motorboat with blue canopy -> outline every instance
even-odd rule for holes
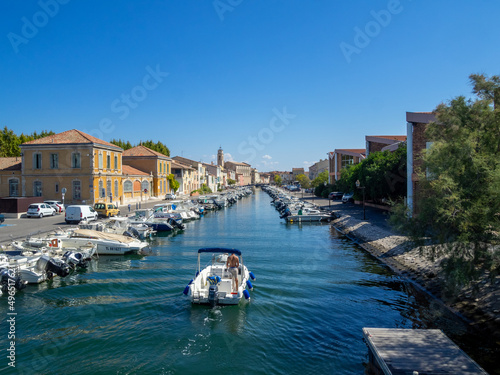
[[[250,300],[249,290],[253,289],[250,279],[254,280],[255,276],[244,266],[242,253],[240,250],[228,248],[215,248],[202,248],[198,250],[198,258],[195,278],[190,281],[184,290],[184,295],[189,295],[192,303],[199,304],[208,304],[212,306],[221,305],[237,305],[244,296],[246,300]],[[211,260],[205,268],[201,269],[201,254],[212,254]],[[238,258],[239,265],[236,267],[230,267],[229,257],[233,255]]]

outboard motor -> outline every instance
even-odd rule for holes
[[[84,258],[83,254],[78,252],[68,251],[66,251],[62,258],[73,270],[77,267],[83,268],[87,268],[88,267],[88,263]]]
[[[284,214],[280,216],[280,220],[281,219],[285,218],[291,215],[291,212],[290,211],[286,211],[283,213]]]
[[[208,298],[210,305],[212,308],[216,306],[218,301],[219,294],[218,293],[218,285],[210,285],[209,287],[209,291]]]
[[[46,255],[42,255],[38,260],[36,266],[38,270],[47,272],[50,279],[50,275],[55,274],[61,277],[65,277],[68,276],[71,270],[70,266],[62,260],[53,259]]]
[[[15,289],[18,290],[24,289],[26,286],[27,282],[22,280],[20,276],[14,276],[7,268],[0,270],[0,278],[1,290],[3,294],[7,294],[10,286],[11,288],[13,285]]]
[[[167,221],[172,227],[178,229],[183,230],[185,229],[185,225],[183,224],[181,224],[174,219],[172,218],[168,218]]]
[[[139,231],[135,228],[131,226],[130,226],[127,231],[129,233],[135,238],[140,239],[140,235]]]

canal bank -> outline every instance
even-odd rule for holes
[[[322,207],[333,209],[340,217],[332,222],[332,226],[347,236],[372,255],[389,266],[393,271],[412,281],[425,292],[442,303],[453,312],[465,318],[472,326],[493,336],[496,341],[500,343],[500,275],[492,279],[486,275],[468,287],[455,291],[451,297],[444,288],[444,277],[438,266],[439,260],[432,262],[425,255],[426,249],[413,248],[408,238],[394,233],[388,222],[388,212],[367,207],[365,213],[360,205],[344,204],[338,201],[330,201],[326,199],[316,199],[316,204]],[[301,199],[310,201],[314,198],[306,196]],[[366,220],[362,220],[365,215]]]
[[[361,329],[368,327],[440,329],[492,375],[496,373],[498,350],[484,344],[483,336],[473,335],[468,325],[416,288],[408,279],[397,274],[328,224],[288,224],[281,220],[266,194],[256,188],[255,194],[224,210],[216,211],[200,220],[189,222],[185,231],[175,236],[156,236],[151,245],[151,252],[143,256],[104,256],[92,262],[88,269],[38,285],[30,285],[15,296],[17,314],[16,337],[17,369],[11,370],[0,360],[0,372],[8,374],[46,374],[50,373],[95,374],[291,374],[333,374],[340,375],[363,374],[367,366],[368,352]],[[203,247],[230,247],[242,251],[245,263],[257,277],[250,301],[236,306],[209,307],[193,305],[182,292],[197,270],[197,249]],[[7,299],[0,297],[0,310],[8,308]],[[5,319],[0,326],[0,334],[6,330]]]

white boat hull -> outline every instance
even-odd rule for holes
[[[233,287],[235,286],[230,274],[228,271],[224,271],[224,267],[210,266],[206,268],[198,275],[190,286],[191,298],[191,302],[197,304],[210,304],[209,293],[209,289],[210,285],[206,277],[218,275],[221,279],[218,285],[218,295],[217,304],[222,305],[234,305],[238,304],[243,296],[243,292],[246,288],[249,277],[249,273],[246,267],[244,265],[238,275],[239,286],[237,290]]]
[[[291,223],[292,222],[314,222],[327,221],[331,220],[331,216],[329,215],[291,215],[287,217],[286,216],[286,221]]]
[[[194,280],[188,284],[183,294],[189,294],[192,303],[197,304],[208,304],[212,306],[219,305],[236,305],[244,298],[249,299],[250,295],[246,288],[252,289],[252,285],[249,279],[254,276],[248,270],[241,259],[237,275],[238,287],[236,287],[236,283],[231,272],[225,266],[229,255],[223,250],[236,251],[241,257],[241,252],[234,249],[224,249],[214,248],[215,252],[222,253],[218,256],[212,255],[212,263],[203,269],[200,268],[200,252],[209,252],[213,248],[200,249],[198,255],[198,272]]]

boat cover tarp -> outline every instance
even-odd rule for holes
[[[78,229],[73,232],[72,237],[89,238],[89,239],[93,238],[111,240],[118,241],[122,243],[129,243],[134,242],[137,240],[134,238],[118,234],[103,232],[91,230],[83,229]]]
[[[235,254],[239,256],[241,256],[241,251],[236,249],[222,248],[203,248],[198,250],[198,253],[226,253]]]

